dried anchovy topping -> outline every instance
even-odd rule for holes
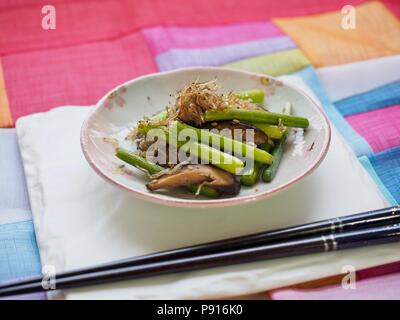
[[[260,106],[249,101],[238,98],[232,91],[227,94],[222,94],[218,93],[219,88],[215,79],[209,81],[203,82],[196,81],[189,84],[175,94],[175,102],[166,107],[166,116],[157,118],[157,116],[150,118],[145,118],[139,122],[136,128],[134,128],[128,138],[135,140],[139,138],[143,138],[142,128],[167,126],[171,122],[178,119],[190,124],[197,126],[201,126],[204,122],[204,113],[208,110],[219,110],[231,108],[240,109],[265,110]]]
[[[177,117],[184,122],[193,124],[199,126],[204,123],[204,112],[208,110],[218,110],[230,108],[247,109],[259,109],[259,106],[247,100],[243,100],[239,98],[232,92],[225,95],[218,93],[219,88],[216,83],[216,79],[205,82],[199,82],[197,81],[190,84],[177,93],[175,105],[173,109],[177,112]]]

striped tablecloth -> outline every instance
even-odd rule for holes
[[[56,29],[48,30],[42,29],[43,7],[48,1],[21,0],[17,1],[5,0],[0,3],[0,121],[0,237],[0,282],[40,274],[41,268],[16,136],[13,127],[20,116],[49,110],[60,105],[92,105],[107,91],[118,84],[143,74],[192,66],[225,66],[274,75],[297,74],[311,87],[322,103],[330,119],[344,137],[390,203],[397,205],[400,201],[400,81],[400,2],[396,0],[373,1],[325,0],[289,0],[283,1],[261,0],[238,1],[216,0],[212,2],[175,0],[165,1],[126,0],[74,1],[53,0],[52,5],[56,13]],[[270,296],[274,298],[312,298],[316,296],[334,298],[344,293],[336,286],[337,278],[272,292]],[[400,263],[370,271],[368,278],[360,277],[365,298],[373,297],[377,283],[399,281]],[[349,11],[345,5],[352,5],[356,16],[355,29],[346,29],[342,23]],[[392,286],[379,285],[380,296],[394,297]]]

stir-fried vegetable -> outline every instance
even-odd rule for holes
[[[140,169],[146,170],[150,175],[156,174],[162,172],[165,168],[151,162],[135,153],[129,151],[119,147],[116,151],[116,156],[123,161]],[[201,186],[200,189],[198,185],[187,185],[186,188],[193,193],[200,192],[198,193],[202,195],[211,198],[216,198],[220,195],[216,190],[212,188],[207,186]]]
[[[267,182],[271,182],[274,177],[275,176],[279,166],[282,158],[288,132],[286,130],[281,140],[278,141],[272,152],[274,159],[271,165],[265,167],[262,173],[262,177],[263,181]],[[290,103],[287,103],[284,108],[283,113],[288,115],[292,113],[291,112],[292,107]]]
[[[217,149],[211,147],[205,144],[199,143],[195,141],[180,141],[175,137],[170,137],[168,132],[165,129],[165,142],[182,151],[190,154],[190,156],[195,157],[208,163],[210,163],[222,169],[234,174],[238,174],[244,166],[244,162],[238,158],[232,155],[223,152]],[[173,126],[177,126],[178,121],[170,125],[170,129],[174,130]]]
[[[176,124],[178,132],[180,132],[186,129],[191,130],[195,133],[199,141],[211,145],[217,140],[222,150],[223,148],[225,152],[231,152],[238,151],[242,156],[250,158],[262,163],[271,164],[273,159],[271,155],[267,152],[258,148],[218,134],[209,131],[196,128],[181,122],[177,120]]]
[[[291,115],[291,107],[290,103],[285,106],[282,114],[269,112],[260,105],[264,102],[264,92],[257,89],[220,94],[215,81],[193,82],[177,92],[175,103],[168,106],[166,110],[141,121],[129,137],[137,141],[138,149],[137,154],[121,148],[116,149],[116,156],[125,162],[148,172],[151,180],[146,185],[150,191],[179,187],[183,186],[193,193],[213,198],[223,195],[234,196],[240,191],[240,185],[254,186],[261,175],[263,181],[270,182],[274,177],[280,164],[289,127],[307,128],[310,122],[305,118]],[[154,160],[149,161],[149,155],[155,156]]]
[[[150,175],[155,174],[160,172],[166,168],[164,168],[156,164],[152,163],[146,159],[135,153],[129,151],[122,148],[118,148],[116,151],[116,156],[123,161],[136,167],[142,169],[146,170]]]
[[[207,110],[205,113],[205,121],[212,121],[233,120],[235,119],[240,121],[256,123],[256,122],[263,123],[278,125],[280,124],[285,126],[302,128],[306,128],[310,125],[308,119],[301,117],[288,115],[269,112],[256,110],[236,109],[228,108],[224,110]]]
[[[258,162],[254,162],[253,167],[245,174],[240,177],[240,182],[241,180],[242,185],[248,186],[252,186],[255,185],[258,179],[260,172],[261,169],[264,165],[262,163]]]
[[[251,186],[255,185],[257,181],[261,171],[265,166],[263,163],[258,162],[254,162],[253,167],[247,172],[241,176],[241,183],[246,186]],[[258,147],[263,150],[265,151],[269,151],[272,147],[272,145],[268,143],[264,143],[266,144],[259,145]]]
[[[177,187],[195,184],[200,186],[203,188],[211,187],[225,194],[236,195],[240,189],[240,183],[236,176],[210,165],[203,165],[185,165],[175,170],[173,169],[166,173],[161,174],[160,176],[150,182],[146,185],[149,190],[154,191],[160,189]]]
[[[254,90],[247,90],[243,91],[235,92],[235,95],[239,98],[244,100],[248,100],[254,103],[259,104],[263,103],[264,99],[264,91],[256,89],[252,89]]]
[[[284,131],[284,128],[277,126],[259,122],[249,122],[250,124],[263,131],[269,138],[276,139],[281,139],[283,135]]]

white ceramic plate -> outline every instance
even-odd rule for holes
[[[266,198],[280,191],[285,190],[303,178],[319,165],[326,155],[330,141],[330,128],[329,123],[321,108],[308,96],[300,90],[272,77],[225,68],[189,68],[144,76],[127,82],[107,93],[97,104],[82,126],[81,139],[82,148],[87,160],[94,170],[108,181],[138,197],[167,205],[182,206],[228,206]],[[128,172],[124,172],[119,168],[123,163],[114,156],[114,150],[111,144],[104,141],[104,137],[115,137],[122,141],[127,129],[145,116],[150,116],[163,109],[173,99],[170,95],[180,89],[186,84],[195,80],[206,81],[215,78],[222,87],[221,90],[225,92],[259,88],[265,92],[265,103],[270,111],[281,112],[284,104],[289,101],[293,106],[294,114],[308,118],[311,126],[305,131],[292,129],[287,142],[282,162],[275,178],[271,183],[260,182],[253,187],[242,187],[240,194],[231,198],[209,199],[192,195],[182,190],[151,192],[147,190],[145,184],[148,180],[144,173],[134,168]]]

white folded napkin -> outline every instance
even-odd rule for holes
[[[89,167],[81,151],[79,138],[81,125],[88,112],[88,107],[61,107],[47,113],[36,114],[22,118],[17,123],[18,137],[24,164],[42,264],[55,266],[57,272],[84,267],[156,251],[314,221],[386,206],[385,201],[374,183],[333,127],[332,142],[326,159],[316,171],[294,187],[269,199],[236,207],[211,209],[173,208],[140,200],[104,181]],[[318,254],[163,276],[64,291],[64,297],[68,299],[142,299],[146,298],[161,299],[229,297],[253,293],[341,273],[343,266],[352,265],[358,269],[394,261],[400,259],[399,243],[325,254]]]

